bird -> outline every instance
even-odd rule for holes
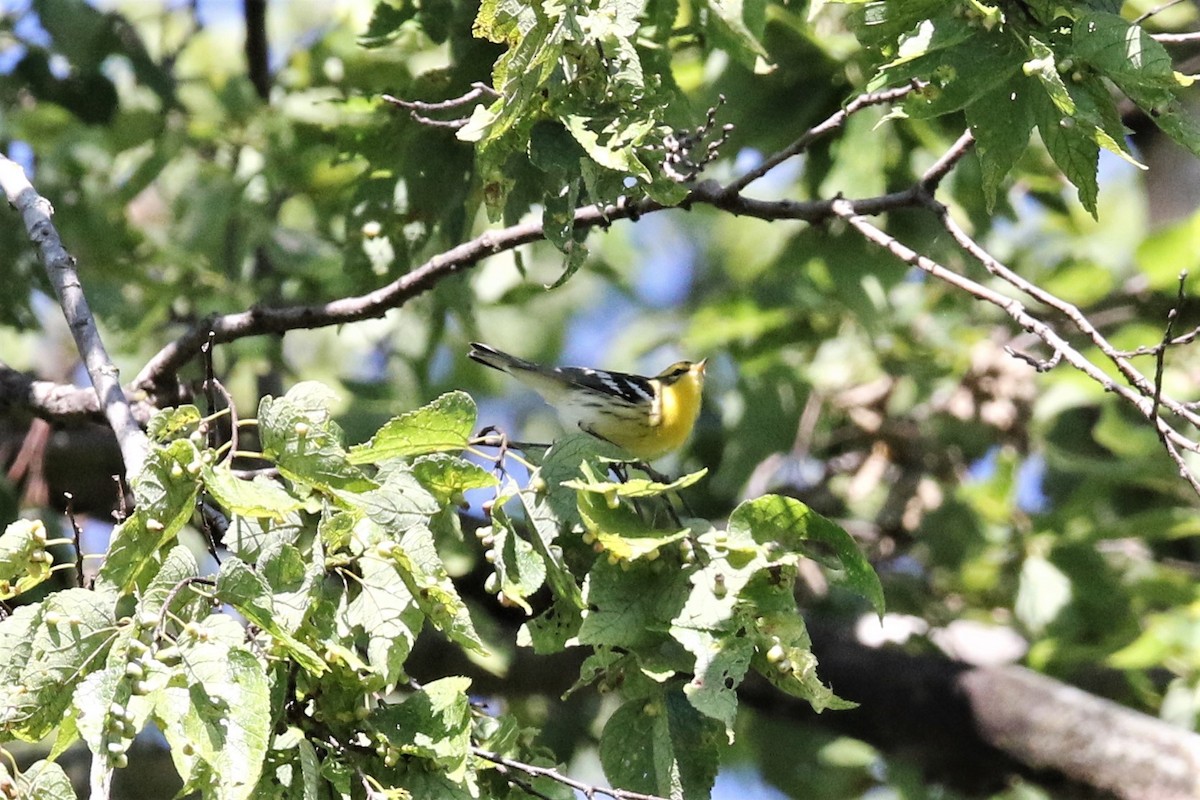
[[[673,364],[654,377],[580,367],[547,367],[508,354],[486,344],[473,342],[468,356],[479,363],[506,373],[532,388],[557,410],[568,428],[575,427],[618,448],[637,461],[651,461],[680,449],[689,438],[699,414],[707,358],[698,362],[682,361]]]

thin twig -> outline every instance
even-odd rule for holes
[[[1176,33],[1160,33],[1152,34],[1151,38],[1162,44],[1183,44],[1200,42],[1200,31],[1192,31],[1194,32]]]
[[[611,789],[587,784],[564,775],[553,768],[545,767],[524,763],[472,745],[471,750],[473,755],[504,768],[513,769],[534,777],[545,777],[560,783],[582,793],[589,798],[599,795],[604,795],[617,800],[666,800],[659,796],[618,789]]]
[[[425,115],[430,112],[456,110],[475,100],[487,95],[494,99],[501,94],[489,86],[480,82],[473,82],[471,90],[458,97],[438,102],[431,102],[415,100],[405,100],[389,94],[380,95],[382,99],[391,104],[409,111],[411,117],[416,121],[426,126],[456,129],[466,126],[470,118],[466,117],[444,120],[438,120]]]
[[[973,257],[989,272],[1030,297],[1064,315],[1115,365],[1120,373],[1137,391],[1142,398],[1149,400],[1155,393],[1154,388],[1147,378],[1103,336],[1090,320],[1074,305],[1063,300],[1017,274],[989,253],[966,233],[949,213],[947,207],[929,197],[926,204],[937,213],[942,224],[963,250]],[[1200,415],[1178,402],[1163,398],[1163,404],[1190,424],[1200,426]],[[1147,414],[1148,408],[1140,410]]]
[[[53,209],[49,201],[39,195],[28,180],[22,167],[0,154],[0,184],[9,202],[21,214],[30,239],[36,247],[57,296],[78,349],[108,421],[118,440],[127,477],[132,478],[140,473],[148,451],[149,441],[134,418],[121,386],[118,370],[106,351],[84,294],[74,259],[63,246],[60,237],[51,220]]]
[[[78,587],[84,587],[85,583],[84,576],[84,561],[82,545],[82,530],[75,517],[73,505],[74,495],[69,492],[64,492],[66,503],[65,512],[72,529],[75,552],[75,565]]]
[[[1184,270],[1179,273],[1177,299],[1175,304],[1168,313],[1163,338],[1158,348],[1155,360],[1154,394],[1153,399],[1152,414],[1157,417],[1161,398],[1166,349],[1168,344],[1172,339],[1174,323],[1181,312],[1186,299],[1184,291],[1188,272]],[[1170,446],[1160,430],[1159,437],[1162,442],[1169,450]]]
[[[919,183],[922,188],[931,195],[953,168],[974,146],[975,140],[969,128],[964,131],[950,148],[923,174]]]
[[[1184,2],[1184,0],[1167,0],[1167,1],[1145,12],[1134,19],[1132,25],[1139,25],[1150,18],[1174,6]]]
[[[789,146],[779,151],[728,185],[727,191],[734,194],[739,193],[752,183],[765,175],[785,161],[803,152],[815,141],[825,135],[841,127],[851,115],[870,106],[887,104],[896,101],[921,88],[924,84],[917,80],[913,80],[908,85],[860,95],[822,122],[806,131]]]
[[[1010,316],[1018,325],[1036,335],[1069,363],[1108,391],[1116,394],[1133,406],[1152,423],[1164,438],[1168,453],[1180,467],[1180,475],[1200,494],[1200,480],[1188,470],[1177,448],[1200,452],[1200,446],[1180,434],[1153,412],[1150,392],[1143,393],[1140,386],[1132,388],[1116,382],[1074,348],[1043,321],[1028,313],[1021,302],[951,270],[930,258],[915,251],[875,226],[854,211],[853,205],[845,201],[836,201],[835,210],[848,224],[869,241],[881,247],[903,261],[968,294],[998,307]]]

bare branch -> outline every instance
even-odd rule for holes
[[[853,114],[867,107],[894,102],[923,87],[923,82],[915,80],[904,86],[861,95],[855,98],[842,109],[835,113],[819,124],[808,130],[789,146],[771,156],[754,169],[746,173],[727,187],[730,193],[740,193],[751,183],[764,176],[780,164],[806,150],[814,141],[844,125],[847,119]]]
[[[389,94],[383,94],[380,98],[391,104],[409,111],[411,117],[416,121],[427,126],[457,129],[465,126],[469,121],[469,116],[447,120],[438,120],[425,115],[431,112],[457,110],[478,99],[486,96],[492,99],[500,97],[500,93],[483,83],[473,82],[471,90],[458,97],[438,102],[431,102],[401,99]]]
[[[517,770],[531,776],[548,778],[582,793],[585,797],[592,798],[598,795],[602,795],[619,800],[666,800],[658,796],[618,789],[612,789],[589,785],[561,774],[556,769],[524,763],[472,745],[471,752],[477,757],[497,765],[497,770],[503,773],[509,769]]]
[[[47,272],[107,419],[117,437],[127,475],[131,478],[140,472],[148,449],[148,441],[134,417],[121,387],[118,370],[105,349],[83,291],[74,258],[66,251],[51,220],[53,210],[49,201],[39,195],[28,180],[22,167],[0,154],[0,183],[9,201],[21,214],[31,241],[37,246],[41,260]]]
[[[923,175],[920,181],[921,187],[931,195],[958,162],[973,148],[975,141],[971,130],[967,128],[956,141]]]
[[[901,260],[972,296],[996,306],[1009,315],[1016,323],[1042,340],[1058,355],[1108,391],[1116,394],[1131,405],[1154,425],[1169,453],[1179,467],[1181,476],[1200,494],[1200,481],[1185,464],[1179,450],[1200,451],[1200,446],[1175,430],[1154,411],[1153,389],[1141,374],[1137,373],[1138,380],[1133,387],[1117,383],[1066,341],[1042,320],[1029,313],[1021,302],[951,270],[930,258],[913,250],[877,227],[855,212],[853,204],[840,200],[834,203],[836,213],[867,240],[883,248]],[[1182,415],[1195,416],[1193,412],[1177,402],[1163,398],[1163,405]],[[995,264],[999,263],[979,247],[979,251]],[[1097,333],[1100,340],[1113,353],[1111,346]],[[1038,294],[1047,294],[1034,286]],[[1018,282],[1025,283],[1018,276],[1014,276]]]
[[[541,222],[527,222],[483,234],[438,255],[384,287],[364,295],[339,299],[320,305],[256,309],[204,319],[152,357],[133,381],[134,388],[154,392],[201,350],[212,330],[217,344],[251,336],[323,327],[379,317],[439,284],[441,280],[475,266],[486,257],[546,238]],[[705,182],[692,189],[680,206],[709,205],[735,214],[767,220],[792,220],[819,222],[834,217],[833,200],[809,201],[761,201],[742,197],[713,182]],[[669,208],[649,199],[636,202],[604,206],[590,205],[575,212],[575,228],[606,227],[615,220],[632,219]],[[919,207],[923,202],[920,190],[913,189],[851,202],[857,213],[876,214],[903,207]]]
[[[1177,33],[1160,33],[1152,34],[1151,38],[1163,44],[1184,44],[1200,42],[1200,31],[1195,32]]]
[[[70,425],[105,421],[98,398],[94,389],[37,380],[21,372],[0,364],[0,414],[12,409],[21,409],[49,422]],[[155,409],[144,400],[127,395],[134,418],[141,424],[146,424]]]
[[[1148,379],[1104,337],[1089,319],[1076,307],[1017,274],[998,260],[972,239],[951,216],[945,206],[931,199],[928,204],[939,216],[943,225],[959,245],[989,272],[1030,297],[1064,315],[1116,366],[1119,371],[1145,400],[1155,396],[1154,387]],[[1163,398],[1163,404],[1173,412],[1193,425],[1200,426],[1200,415],[1181,403]]]

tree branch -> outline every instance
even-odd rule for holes
[[[20,409],[52,423],[70,425],[105,421],[96,392],[92,389],[34,379],[25,373],[0,364],[0,414],[4,414],[13,409]],[[146,423],[155,410],[148,402],[127,396],[133,416],[141,426]]]
[[[545,777],[569,787],[589,798],[602,795],[619,800],[665,800],[665,798],[631,791],[589,785],[563,775],[555,769],[524,763],[483,749],[472,745],[471,752],[477,757],[495,764],[500,771],[517,770],[533,777]]]
[[[1186,464],[1179,450],[1200,451],[1200,445],[1179,433],[1155,412],[1154,387],[1138,372],[1132,387],[1117,383],[1076,349],[1042,320],[1029,313],[1021,302],[962,275],[915,251],[872,224],[855,211],[853,204],[840,200],[835,202],[835,212],[867,240],[883,248],[901,260],[970,295],[1000,308],[1024,329],[1031,332],[1048,345],[1055,353],[1108,391],[1116,394],[1131,405],[1155,426],[1183,478],[1200,494],[1200,480]],[[1116,352],[1077,309],[1030,284],[1032,295],[1041,300],[1044,295],[1062,309],[1072,309],[1082,320],[1085,330],[1110,358],[1119,358]],[[993,274],[1004,275],[1008,269],[972,242],[972,255],[977,253],[985,257]],[[1194,416],[1194,412],[1175,401],[1164,397],[1160,399],[1164,406],[1182,415]],[[1014,286],[1029,285],[1023,279],[1009,272]],[[957,227],[946,213],[943,218],[944,224]]]
[[[216,344],[251,336],[323,327],[379,317],[437,285],[443,279],[473,267],[483,259],[545,238],[541,222],[526,222],[484,234],[437,255],[395,281],[368,294],[336,300],[325,304],[284,308],[257,308],[244,312],[213,316],[200,322],[160,350],[144,366],[132,384],[134,388],[153,392],[161,389],[181,367],[198,354],[212,331]],[[754,200],[740,196],[741,189],[785,160],[801,152],[814,141],[844,125],[849,116],[863,109],[896,100],[921,87],[918,81],[903,87],[859,96],[753,170],[724,187],[714,182],[699,183],[678,206],[686,209],[694,205],[709,205],[735,214],[767,220],[794,220],[817,222],[833,218],[832,200],[803,202]],[[613,222],[673,208],[648,200],[604,206],[588,205],[575,211],[575,229],[606,227]],[[918,186],[908,190],[855,201],[853,205],[861,214],[876,214],[904,207],[917,207],[923,202]],[[947,169],[966,151],[948,161]]]
[[[105,349],[83,291],[74,258],[66,251],[51,220],[53,209],[49,201],[39,195],[28,180],[22,167],[0,154],[0,183],[9,201],[21,214],[29,236],[37,248],[106,417],[118,440],[127,477],[131,478],[140,472],[148,449],[148,441],[133,415],[120,384],[119,372]]]

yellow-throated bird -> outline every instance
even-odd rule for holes
[[[482,343],[472,343],[469,357],[485,365],[507,373],[534,389],[558,412],[568,427],[575,427],[615,445],[637,460],[652,460],[678,449],[687,441],[699,414],[706,361],[675,363],[656,376],[650,377],[578,367],[545,367],[505,353]]]

